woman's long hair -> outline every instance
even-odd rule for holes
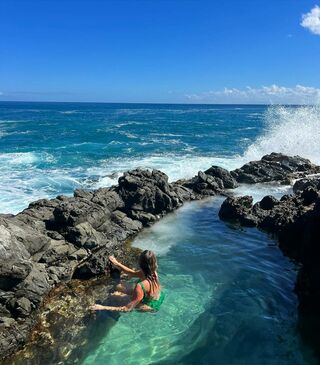
[[[150,283],[150,296],[152,296],[157,293],[158,293],[160,288],[160,284],[157,273],[157,268],[158,268],[156,256],[155,256],[154,252],[153,252],[149,250],[146,250],[141,253],[139,260],[139,265],[149,283]]]

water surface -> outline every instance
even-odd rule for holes
[[[151,228],[146,230],[134,241],[134,245],[143,249],[152,248],[159,256],[159,272],[166,298],[160,311],[155,314],[150,314],[135,312],[123,314],[96,350],[91,353],[81,365],[95,365],[124,363],[132,365],[145,364],[179,364],[183,365],[200,364],[294,364],[298,365],[315,363],[308,348],[303,345],[297,329],[297,300],[293,290],[296,273],[294,265],[281,254],[274,241],[255,229],[237,229],[221,222],[216,214],[221,203],[221,198],[214,198],[207,201],[189,204],[177,212],[168,216]]]

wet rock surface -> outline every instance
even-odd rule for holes
[[[228,191],[242,182],[287,182],[291,179],[319,172],[319,168],[303,158],[271,154],[231,172],[214,166],[192,178],[169,183],[166,175],[160,171],[137,169],[126,172],[119,180],[119,184],[110,188],[103,188],[93,191],[75,190],[73,197],[59,196],[52,200],[44,199],[31,203],[28,208],[16,215],[0,215],[0,354],[4,358],[23,346],[27,340],[28,345],[5,364],[21,364],[25,358],[27,364],[76,363],[82,356],[76,348],[83,339],[83,334],[93,328],[84,324],[89,317],[87,307],[98,299],[105,302],[110,299],[109,292],[101,289],[111,288],[114,283],[94,286],[94,290],[86,285],[96,278],[104,274],[107,281],[111,273],[107,256],[114,254],[127,264],[133,263],[138,254],[127,242],[146,226],[151,225],[166,214],[180,207],[185,202],[218,194],[229,195]],[[319,249],[312,239],[319,234],[319,191],[307,184],[308,188],[299,188],[297,194],[283,197],[280,201],[270,196],[253,205],[252,197],[234,198],[230,197],[223,203],[220,213],[221,219],[237,221],[245,226],[256,226],[278,235],[281,247],[304,264],[297,281],[297,290],[302,303],[320,282],[318,269],[313,264]],[[58,339],[59,328],[64,328],[63,320],[73,329],[72,333],[66,329],[67,336],[62,336],[64,346]],[[101,327],[102,331],[109,326],[110,317]],[[44,353],[40,348],[48,348]]]
[[[31,203],[28,208],[16,215],[0,215],[0,252],[1,256],[0,277],[0,354],[5,357],[23,345],[35,323],[44,298],[60,283],[68,282],[72,279],[89,279],[109,272],[108,256],[113,254],[127,262],[131,251],[126,242],[145,227],[152,224],[168,213],[180,207],[185,201],[216,194],[220,188],[211,175],[200,172],[195,179],[183,180],[184,184],[177,183],[169,184],[167,176],[160,171],[136,169],[125,173],[119,180],[119,185],[94,191],[75,190],[73,197],[60,196],[50,200],[44,199]],[[229,172],[218,178],[222,187],[222,181]],[[198,186],[203,183],[202,189]]]
[[[261,160],[257,161],[251,161],[238,169],[231,171],[231,174],[238,183],[245,183],[250,184],[270,182],[279,182],[285,184],[290,184],[294,179],[301,178],[307,175],[320,173],[320,167],[311,163],[310,161],[299,156],[287,156],[280,153],[271,153],[271,154],[263,156]]]

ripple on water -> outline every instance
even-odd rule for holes
[[[164,365],[173,364],[197,365],[202,364],[286,364],[291,363],[304,365],[313,363],[307,349],[303,347],[296,329],[296,300],[293,290],[295,275],[294,266],[280,252],[266,235],[254,229],[240,230],[232,230],[217,218],[217,211],[221,201],[216,199],[191,204],[168,216],[145,232],[135,240],[134,245],[143,248],[150,247],[157,252],[159,259],[159,272],[166,298],[160,311],[155,314],[148,314],[135,312],[122,315],[118,322],[101,342],[100,346],[86,358],[82,365],[120,364],[124,362],[131,365],[150,364]]]

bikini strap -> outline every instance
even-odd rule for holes
[[[146,295],[146,291],[144,286],[142,282],[140,281],[139,280],[138,285],[139,283],[144,293],[144,295]]]

